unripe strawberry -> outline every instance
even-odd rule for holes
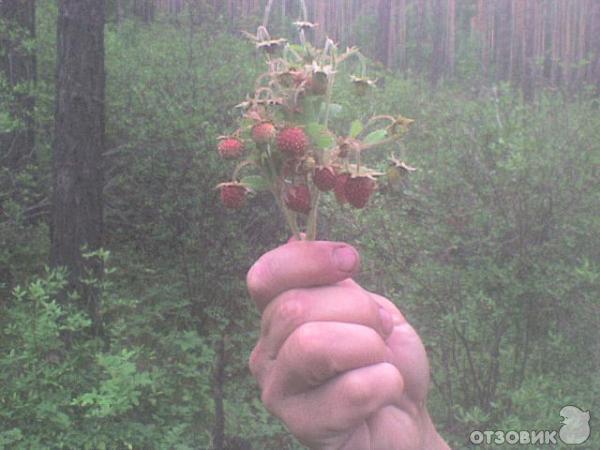
[[[244,150],[244,146],[243,142],[236,138],[230,138],[225,138],[220,141],[218,145],[218,151],[221,156],[225,159],[235,159],[239,158],[242,154]]]
[[[297,186],[292,186],[287,189],[285,197],[285,203],[290,210],[301,213],[306,214],[310,213],[311,205],[311,197],[309,188],[305,185],[299,185]]]
[[[365,176],[350,177],[345,184],[344,191],[345,196],[349,204],[356,208],[360,209],[365,206],[375,189],[376,183],[371,177]]]
[[[282,130],[277,137],[277,148],[284,154],[291,157],[299,157],[304,155],[309,145],[309,141],[303,129],[296,127],[290,127]]]
[[[247,196],[248,190],[245,186],[239,183],[231,182],[233,183],[224,183],[219,186],[220,190],[220,198],[222,203],[226,208],[233,209],[239,209],[245,205]]]
[[[346,203],[347,201],[345,193],[345,187],[347,182],[350,178],[350,173],[341,173],[336,176],[336,183],[334,189],[335,196],[338,203],[342,205]]]
[[[276,134],[276,130],[273,124],[269,122],[263,122],[258,124],[253,127],[251,132],[252,138],[257,145],[266,144],[270,142],[274,139]]]
[[[330,191],[335,188],[337,178],[334,171],[331,167],[325,166],[320,166],[315,169],[313,176],[313,181],[315,185],[320,191],[325,192]]]

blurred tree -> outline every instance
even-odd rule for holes
[[[100,248],[102,244],[103,214],[103,182],[102,159],[105,135],[105,89],[104,44],[105,0],[60,0],[58,22],[56,107],[55,120],[55,135],[53,159],[54,171],[51,236],[51,265],[67,267],[69,273],[70,289],[75,287],[87,298],[89,311],[98,332],[99,322],[98,304],[92,291],[87,291],[78,281],[85,276],[100,277],[100,263],[82,256],[82,246],[92,251]]]
[[[35,105],[35,100],[31,92],[31,88],[36,79],[36,58],[31,43],[35,36],[35,0],[5,0],[0,2],[0,16],[3,25],[0,29],[0,74],[4,76],[8,85],[14,92],[15,100],[12,104],[11,112],[16,124],[13,130],[4,133],[0,132],[0,165],[14,170],[22,166],[25,160],[33,155],[34,143],[34,127],[33,112]]]
[[[156,5],[155,0],[133,0],[133,10],[135,15],[141,19],[146,23],[153,21],[155,16]]]
[[[280,11],[283,21],[297,20],[305,8],[310,21],[319,23],[314,37],[319,43],[327,36],[346,45],[359,45],[372,58],[377,59],[388,67],[404,71],[413,69],[428,76],[434,83],[443,78],[466,76],[485,81],[509,81],[523,89],[526,97],[531,98],[537,88],[545,86],[564,87],[572,91],[584,85],[600,86],[600,2],[593,0],[581,0],[569,2],[562,0],[436,0],[371,0],[357,1],[339,0],[269,1],[247,0],[241,1],[205,0],[214,15],[226,17],[231,23],[238,25],[259,14],[261,6]],[[157,9],[172,10],[172,0],[157,0]]]
[[[432,54],[430,74],[430,79],[433,84],[437,83],[442,76],[444,68],[444,35],[440,32],[443,28],[445,20],[445,13],[443,5],[443,0],[433,0],[432,5],[433,24],[432,49]]]

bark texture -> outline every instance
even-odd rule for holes
[[[90,273],[99,278],[101,269],[99,262],[83,258],[81,249],[96,250],[102,246],[103,215],[103,184],[102,155],[104,150],[105,118],[104,24],[105,20],[105,0],[61,0],[58,20],[56,109],[55,116],[55,138],[53,160],[53,188],[51,245],[51,265],[67,267],[71,287],[77,288],[86,298],[93,319],[99,319],[98,305],[94,293],[79,283],[80,278]]]

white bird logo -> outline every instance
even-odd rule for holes
[[[560,414],[564,419],[560,422],[563,424],[559,432],[559,437],[565,444],[572,445],[582,444],[590,437],[590,427],[589,425],[590,415],[589,411],[583,411],[577,407],[569,405],[562,408]]]

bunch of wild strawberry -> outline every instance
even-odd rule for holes
[[[361,165],[361,152],[397,141],[413,121],[403,117],[375,116],[366,124],[354,120],[345,136],[336,135],[329,127],[330,116],[341,107],[331,102],[338,65],[355,55],[362,66],[362,75],[352,77],[356,95],[366,95],[375,84],[365,76],[366,66],[363,58],[354,47],[341,54],[329,38],[323,49],[313,48],[304,38],[305,29],[315,26],[307,22],[297,22],[302,45],[289,45],[285,39],[272,39],[264,27],[259,28],[256,36],[251,36],[257,48],[264,51],[267,56],[268,71],[257,79],[254,93],[236,107],[242,110],[241,126],[231,135],[220,137],[217,149],[222,158],[229,160],[240,160],[233,173],[232,181],[219,184],[221,203],[228,208],[240,208],[244,206],[249,195],[256,191],[271,190],[293,233],[300,237],[300,224],[304,225],[307,239],[315,239],[318,202],[322,193],[333,192],[338,203],[360,209],[365,207],[378,185],[378,178],[384,174]],[[389,183],[414,169],[402,162],[392,158],[387,174]],[[240,177],[241,172],[249,170],[251,174]]]

